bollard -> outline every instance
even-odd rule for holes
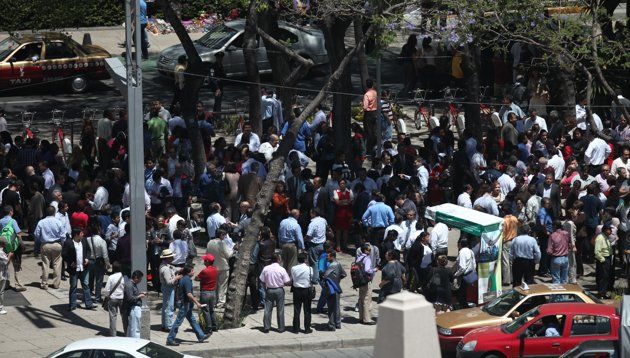
[[[424,296],[404,291],[387,297],[386,301],[379,305],[379,312],[374,351],[374,358],[390,358],[441,357],[440,347],[435,320],[435,311],[432,304],[427,301]]]
[[[91,37],[90,33],[85,33],[83,36],[82,46],[83,45],[92,45]]]

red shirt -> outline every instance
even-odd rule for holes
[[[88,225],[88,220],[89,218],[87,214],[83,212],[75,212],[71,214],[70,219],[70,223],[71,227],[76,227],[85,229]]]
[[[217,284],[217,278],[218,272],[216,267],[212,266],[208,266],[201,271],[198,275],[200,282],[201,291],[212,291],[216,290]]]

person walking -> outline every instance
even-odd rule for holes
[[[512,240],[512,245],[510,249],[510,258],[512,265],[512,276],[513,274],[512,286],[515,287],[520,286],[523,280],[527,284],[534,284],[534,277],[535,265],[540,261],[541,255],[539,246],[535,238],[529,235],[529,234],[522,226],[519,230],[519,235]]]
[[[607,222],[603,226],[600,234],[596,236],[594,254],[596,261],[596,281],[599,297],[604,299],[608,298],[607,289],[609,282],[609,277],[612,266],[613,253],[610,242],[609,237],[612,233],[612,228],[611,224]]]
[[[304,314],[304,325],[305,333],[311,333],[311,304],[312,298],[310,292],[314,282],[314,278],[313,269],[307,263],[308,257],[306,253],[302,251],[297,258],[298,264],[292,267],[291,271],[294,308],[294,312],[292,332],[296,334],[299,333],[300,327],[300,314],[303,306]]]
[[[4,293],[6,288],[6,284],[9,277],[8,264],[9,266],[9,258],[6,252],[5,253],[6,243],[4,240],[0,240],[0,315],[4,315],[8,313],[7,312],[4,307]]]
[[[88,258],[92,255],[83,230],[79,228],[73,228],[73,240],[66,240],[63,245],[62,256],[66,264],[66,269],[69,275],[70,286],[69,299],[69,311],[74,311],[77,307],[77,291],[78,281],[80,280],[83,292],[83,300],[86,309],[92,309],[96,307],[93,304],[89,287],[89,273],[88,266],[89,262]]]
[[[229,247],[225,241],[227,235],[226,231],[222,229],[218,229],[216,232],[216,237],[210,240],[207,245],[206,253],[212,255],[214,258],[214,266],[218,271],[216,299],[217,307],[223,306],[226,301],[226,294],[228,285],[229,273],[229,260],[233,253],[233,250]]]
[[[205,305],[202,309],[202,313],[205,321],[205,333],[208,334],[218,331],[218,325],[215,313],[215,307],[217,300],[216,296],[218,272],[217,268],[214,266],[215,258],[212,254],[207,254],[201,257],[206,268],[199,272],[195,280],[200,282],[200,304]]]
[[[109,299],[107,309],[109,314],[110,336],[115,338],[117,335],[117,318],[119,311],[123,321],[123,325],[125,332],[128,322],[128,317],[125,312],[123,307],[124,291],[125,280],[121,271],[121,266],[118,262],[114,262],[112,266],[112,273],[108,278],[105,288],[105,293]]]
[[[359,287],[359,298],[358,302],[359,306],[359,319],[361,324],[368,325],[373,325],[374,323],[371,316],[372,290],[372,280],[375,272],[371,257],[372,244],[364,243],[361,247],[361,254],[356,258],[356,262],[360,262],[363,264],[364,270],[369,279],[366,285]]]
[[[329,318],[327,327],[331,332],[341,328],[340,296],[342,292],[340,284],[340,281],[347,276],[347,275],[341,264],[336,259],[336,252],[331,250],[331,251],[327,253],[327,258],[328,266],[323,274],[324,286],[324,291],[326,292],[328,311],[328,316]]]
[[[277,314],[278,332],[282,333],[285,331],[284,308],[284,302],[285,292],[283,287],[290,284],[291,280],[286,270],[280,264],[280,258],[276,253],[272,257],[270,265],[264,267],[259,278],[265,288],[265,295],[263,325],[263,333],[269,333],[271,325],[271,316],[274,305],[276,306]]]
[[[3,217],[0,221],[0,229],[2,232],[0,239],[4,239],[7,244],[5,249],[9,257],[9,280],[13,275],[13,287],[16,292],[21,292],[26,291],[26,288],[19,282],[18,273],[21,269],[23,247],[24,247],[21,237],[22,235],[21,230],[13,217],[14,213],[14,208],[10,205],[5,205],[3,208]]]
[[[569,233],[563,229],[561,221],[555,220],[553,223],[554,232],[549,237],[548,244],[546,251],[550,258],[550,267],[551,275],[553,280],[552,283],[557,284],[564,284],[568,283],[568,275],[569,263],[568,256],[569,252],[572,248]]]
[[[201,303],[195,298],[193,290],[192,278],[194,275],[194,267],[186,265],[182,270],[182,277],[179,281],[178,289],[179,303],[179,310],[176,319],[173,324],[167,338],[166,342],[167,346],[177,346],[180,344],[175,341],[179,328],[185,319],[187,319],[197,337],[199,343],[203,343],[210,335],[204,333],[193,314],[193,306],[196,306],[200,310],[202,307]]]
[[[159,268],[159,276],[162,295],[161,322],[161,328],[163,332],[169,332],[173,324],[173,319],[175,299],[175,290],[177,282],[182,278],[182,274],[178,273],[179,269],[172,265],[175,254],[169,249],[163,249],[160,256],[162,261]]]
[[[54,207],[50,206],[46,208],[47,216],[38,222],[34,232],[35,239],[41,243],[41,257],[42,265],[41,288],[45,290],[48,288],[48,273],[51,262],[53,266],[53,278],[52,287],[56,289],[59,288],[62,274],[62,244],[65,239],[65,229],[59,220],[55,216],[56,211]]]

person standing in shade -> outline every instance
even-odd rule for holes
[[[213,107],[214,117],[215,121],[220,121],[221,115],[216,113],[221,111],[222,102],[223,94],[223,80],[226,76],[226,74],[223,65],[224,52],[217,52],[215,55],[215,62],[211,63],[210,72],[210,87],[213,92],[214,100]]]
[[[162,331],[167,332],[171,329],[173,322],[175,295],[175,290],[177,282],[182,278],[182,274],[176,273],[178,269],[172,265],[174,255],[172,251],[168,249],[164,249],[161,253],[160,257],[162,261],[159,270],[159,276],[162,293],[161,324]]]
[[[300,211],[297,209],[293,209],[288,217],[280,222],[278,233],[278,239],[280,244],[282,261],[285,271],[289,272],[296,263],[297,261],[297,254],[298,250],[304,250],[304,243],[302,234],[302,230],[298,222],[298,219],[300,215]]]
[[[359,287],[359,298],[358,302],[359,306],[359,319],[361,324],[368,325],[375,324],[372,320],[371,313],[372,291],[372,279],[375,272],[371,257],[372,245],[365,243],[361,247],[361,255],[357,256],[356,261],[363,264],[365,273],[368,275],[369,281],[365,286]]]
[[[327,258],[328,266],[323,275],[323,283],[324,289],[322,290],[326,293],[329,319],[327,327],[331,332],[341,328],[340,296],[342,292],[340,284],[340,281],[347,276],[347,275],[341,264],[336,259],[336,252],[331,250],[331,251],[327,253]]]
[[[263,333],[268,333],[271,326],[271,316],[274,305],[276,306],[277,314],[278,332],[282,333],[285,331],[284,308],[284,299],[285,295],[284,286],[289,285],[291,280],[286,270],[280,264],[280,258],[277,254],[273,254],[270,265],[264,267],[259,278],[265,288],[265,295],[263,325]]]
[[[510,258],[512,265],[512,273],[513,277],[512,286],[515,287],[520,286],[523,281],[528,284],[534,284],[534,277],[535,265],[540,262],[541,254],[538,244],[535,238],[529,235],[529,234],[523,227],[519,227],[519,235],[512,240],[512,244],[510,250]]]
[[[363,127],[366,137],[366,151],[368,155],[374,155],[374,153],[376,142],[376,121],[378,116],[377,113],[377,93],[372,79],[367,79],[365,83],[366,91],[363,97],[363,105],[362,103],[364,117],[363,118]]]
[[[64,241],[62,252],[62,256],[66,264],[66,268],[70,278],[69,307],[69,311],[74,311],[77,307],[77,291],[78,281],[80,280],[83,291],[83,299],[86,309],[92,309],[96,307],[92,304],[91,294],[89,288],[89,282],[88,259],[91,254],[90,248],[84,235],[84,231],[78,227],[73,230],[73,239]]]
[[[185,319],[187,319],[197,337],[198,343],[202,343],[210,336],[205,334],[199,325],[193,313],[193,306],[195,306],[199,309],[203,308],[201,304],[195,297],[193,291],[192,277],[194,276],[194,269],[190,266],[186,266],[181,270],[182,277],[179,281],[178,289],[179,305],[179,310],[176,319],[171,328],[166,341],[167,346],[177,346],[180,344],[175,341],[179,328]]]
[[[187,68],[187,59],[186,55],[180,55],[177,60],[177,64],[175,68],[174,77],[174,94],[170,109],[170,112],[174,112],[175,105],[181,105],[183,98],[183,90],[185,86],[185,72]]]
[[[109,300],[108,307],[107,307],[109,315],[110,331],[110,337],[117,337],[117,317],[119,311],[123,321],[123,327],[126,332],[128,321],[128,317],[125,313],[123,306],[125,280],[121,271],[121,266],[118,262],[114,262],[112,266],[112,274],[109,276],[104,290]]]
[[[225,239],[227,235],[226,231],[222,229],[218,229],[216,232],[216,237],[208,242],[206,253],[212,255],[214,259],[213,261],[214,265],[218,271],[217,287],[216,294],[216,302],[217,306],[221,306],[225,304],[229,277],[229,260],[233,253],[233,250],[228,245]]]
[[[217,281],[218,273],[217,268],[213,266],[215,258],[212,254],[207,254],[202,257],[205,267],[202,271],[200,271],[195,280],[200,282],[200,304],[207,305],[201,309],[204,317],[206,326],[205,329],[205,333],[208,334],[218,331],[218,325],[215,313],[215,307],[217,300],[216,294],[217,288]]]
[[[468,287],[472,285],[477,280],[475,256],[472,250],[468,246],[468,240],[463,238],[458,241],[459,252],[456,261],[456,270],[453,277],[461,277],[460,285],[457,296],[461,308],[468,308],[467,293]]]
[[[553,279],[552,283],[557,284],[566,284],[568,281],[568,275],[569,263],[568,256],[569,252],[572,248],[569,233],[562,228],[562,223],[556,219],[553,223],[554,232],[549,236],[548,243],[546,250],[550,258],[550,271]]]
[[[293,266],[291,270],[291,277],[293,278],[292,287],[294,307],[294,315],[292,332],[296,334],[299,333],[300,325],[300,313],[303,305],[304,315],[304,323],[305,333],[311,333],[311,303],[312,299],[310,295],[310,288],[313,284],[314,280],[314,269],[307,264],[308,257],[306,253],[302,252],[297,256],[298,265]]]

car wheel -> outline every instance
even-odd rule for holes
[[[73,77],[70,81],[70,86],[73,93],[83,93],[87,90],[88,86],[88,79],[82,76],[75,76],[77,77]]]
[[[495,353],[491,353],[486,355],[485,354],[484,358],[504,358],[504,356],[500,354]]]

